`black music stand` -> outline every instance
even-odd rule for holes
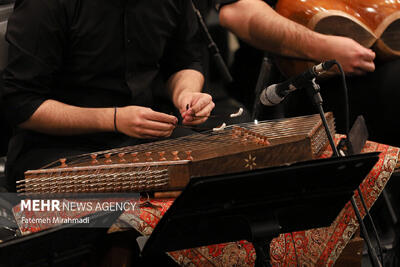
[[[240,240],[247,240],[253,243],[257,253],[256,266],[266,266],[270,265],[269,250],[269,242],[281,233],[296,231],[328,226],[332,223],[346,203],[352,197],[353,193],[377,161],[379,153],[368,153],[354,156],[316,160],[298,163],[290,165],[234,174],[209,177],[192,178],[187,186],[159,222],[150,237],[138,237],[138,242],[143,259],[150,259],[159,253]]]

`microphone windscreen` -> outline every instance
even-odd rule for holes
[[[263,105],[268,106],[273,106],[279,104],[283,99],[283,97],[280,97],[277,93],[277,84],[273,84],[275,85],[272,85],[263,90],[260,96],[260,100]]]

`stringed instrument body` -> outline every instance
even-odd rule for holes
[[[107,192],[155,192],[177,190],[183,189],[192,177],[207,176],[240,172],[317,158],[329,143],[319,115],[311,115],[299,117],[255,123],[246,123],[229,126],[220,131],[209,131],[174,139],[148,143],[62,159],[38,170],[32,170],[25,172],[25,179],[17,182],[17,192],[25,194]],[[336,130],[332,113],[327,113],[327,120],[332,133]]]
[[[389,60],[400,56],[400,1],[376,0],[327,0],[323,1],[317,0],[279,0],[276,6],[276,11],[283,16],[305,26],[314,31],[325,34],[348,37],[353,39],[365,47],[370,48],[375,51],[378,59],[383,60]],[[292,60],[285,58],[277,57],[277,64],[282,73],[291,76],[299,73],[307,68],[312,66],[315,62]]]

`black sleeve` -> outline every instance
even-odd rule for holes
[[[21,0],[16,2],[13,13],[8,21],[8,26],[6,35],[6,39],[9,44],[8,64],[3,74],[4,83],[3,92],[3,98],[8,119],[12,125],[16,125],[28,119],[45,100],[50,98],[53,87],[53,80],[55,75],[62,63],[65,40],[65,23],[63,23],[64,13],[60,7],[57,0]]]
[[[222,5],[230,4],[236,2],[240,0],[214,0],[214,6],[218,11]]]
[[[198,72],[203,72],[202,61],[202,46],[204,45],[200,34],[198,21],[191,4],[191,1],[183,0],[181,6],[181,13],[177,30],[174,38],[170,39],[164,52],[164,56],[162,62],[163,66],[162,67],[165,79],[168,79],[173,74],[184,69],[192,69],[200,71]]]
[[[214,2],[214,6],[219,12],[220,7],[223,5],[230,4],[238,1],[240,0],[213,0]],[[274,6],[275,6],[278,0],[262,0],[265,2],[269,5],[273,7]]]

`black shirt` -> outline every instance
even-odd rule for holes
[[[201,71],[200,59],[201,55],[197,21],[190,2],[185,0],[20,0],[16,2],[14,12],[9,19],[6,38],[9,43],[9,62],[3,74],[4,83],[3,94],[7,117],[14,126],[28,119],[45,100],[54,99],[72,105],[83,107],[108,107],[130,105],[137,105],[151,107],[157,110],[157,97],[165,99],[165,81],[174,73],[183,69],[193,69]],[[72,136],[52,136],[17,128],[10,142],[6,170],[9,189],[14,190],[15,180],[23,177],[23,171],[38,168],[60,157],[116,147],[139,142],[121,134],[111,133],[101,133]]]
[[[154,95],[163,90],[165,81],[173,73],[182,69],[201,69],[197,35],[197,22],[188,0],[138,0],[134,1],[114,0],[97,0],[93,1],[73,0],[21,0],[16,3],[14,13],[9,19],[6,39],[10,43],[9,54],[9,63],[3,76],[5,82],[4,95],[8,116],[14,125],[27,120],[45,99],[54,99],[69,104],[84,107],[100,107],[134,105],[154,107]]]
[[[229,4],[240,1],[241,0],[214,0],[214,5],[218,11],[220,7],[220,6],[224,5]],[[271,6],[275,5],[278,0],[262,0]]]

